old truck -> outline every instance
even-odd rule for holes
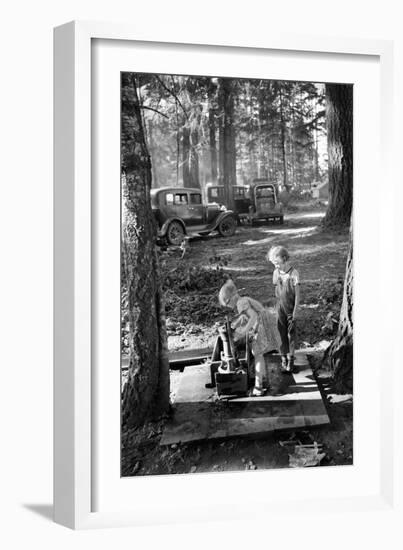
[[[250,185],[237,185],[231,187],[233,208],[238,220],[248,222],[252,224],[256,221],[264,220],[277,222],[282,224],[284,220],[283,204],[278,200],[278,190],[277,186],[266,179],[254,179]],[[207,198],[210,203],[216,202],[218,204],[228,207],[225,197],[224,185],[209,185],[207,188]]]
[[[283,204],[278,199],[278,189],[276,185],[265,179],[254,179],[249,188],[250,207],[249,208],[249,220],[253,225],[254,221],[265,220],[269,221],[272,220],[281,224],[284,222]]]
[[[218,204],[207,204],[203,202],[201,189],[195,188],[165,187],[151,190],[151,203],[154,217],[158,226],[158,237],[166,240],[169,245],[180,245],[186,236],[199,235],[206,235],[214,231],[225,237],[231,236],[236,232],[237,220],[234,212],[226,209]]]

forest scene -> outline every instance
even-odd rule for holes
[[[121,373],[122,407],[121,475],[176,474],[313,466],[353,464],[353,275],[352,218],[353,186],[353,110],[352,85],[286,81],[237,79],[215,77],[121,73],[121,183],[122,195],[121,292]],[[273,282],[274,271],[282,270],[269,259],[269,251],[280,247],[287,250],[286,272],[298,272],[298,297],[293,313],[296,329],[295,354],[288,352],[289,367],[284,368],[283,336],[277,333],[277,348],[264,353],[264,374],[259,373],[257,349],[247,335],[242,349],[231,330],[237,311],[220,304],[219,293],[231,282],[241,298],[248,297],[262,305],[275,331],[279,330],[279,293]],[[264,382],[263,395],[254,393],[261,375]]]

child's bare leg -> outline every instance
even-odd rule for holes
[[[289,352],[288,354],[287,354],[289,358],[294,358],[295,354],[295,343],[293,339],[290,339]]]
[[[265,361],[263,355],[257,355],[255,358],[255,388],[259,389],[263,389],[263,380],[265,372]]]

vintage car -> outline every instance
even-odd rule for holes
[[[151,190],[151,203],[154,216],[158,226],[158,236],[165,239],[170,245],[180,245],[186,235],[206,235],[216,230],[224,237],[232,236],[235,232],[237,224],[236,216],[233,211],[225,209],[217,203],[207,205],[203,203],[201,190],[196,188],[165,187]]]
[[[248,187],[241,185],[235,185],[231,187],[233,202],[233,210],[240,220],[247,217],[251,203],[248,193]],[[224,186],[220,185],[207,185],[207,198],[209,203],[215,202],[228,208],[230,206],[226,203]]]
[[[277,186],[264,179],[254,179],[249,189],[249,195],[251,202],[249,213],[249,218],[251,223],[259,220],[276,221],[281,224],[283,223],[284,219],[283,207],[282,203],[278,201],[277,190]]]

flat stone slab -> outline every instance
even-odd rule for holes
[[[160,444],[164,445],[239,436],[265,435],[278,430],[307,428],[330,423],[322,397],[305,355],[299,352],[296,363],[299,367],[299,372],[291,375],[280,373],[280,357],[275,355],[266,355],[266,365],[271,391],[262,397],[246,397],[218,400],[216,396],[215,388],[206,388],[206,384],[210,382],[210,369],[208,364],[186,367],[180,377],[173,405],[173,416],[165,428]]]

